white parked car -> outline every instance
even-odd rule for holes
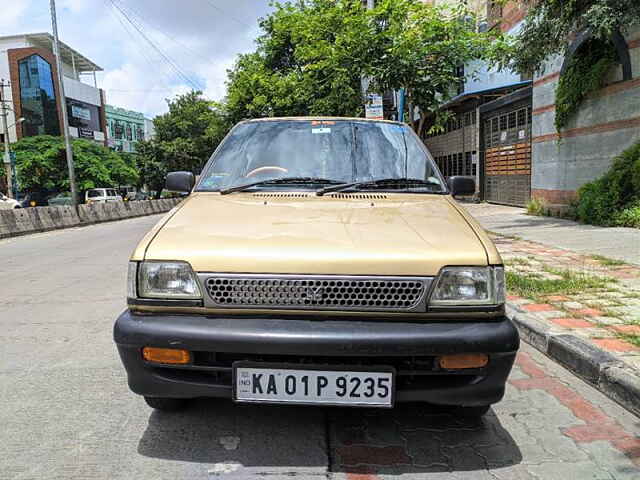
[[[119,195],[117,190],[112,188],[96,188],[88,190],[85,194],[85,202],[86,204],[99,202],[102,203],[106,202],[123,201],[123,197]]]
[[[21,208],[21,207],[20,203],[16,200],[8,197],[1,192],[0,193],[0,209],[14,209]]]

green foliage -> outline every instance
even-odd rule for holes
[[[378,92],[405,87],[409,102],[424,112],[433,112],[455,92],[454,88],[460,80],[457,76],[457,67],[472,59],[492,59],[505,44],[493,35],[476,33],[467,20],[472,15],[461,7],[445,9],[410,0],[380,0],[374,10],[365,10],[360,0],[301,0],[296,2],[276,3],[274,12],[260,22],[263,32],[255,52],[241,56],[229,74],[227,105],[229,116],[235,122],[244,118],[295,115],[323,115],[356,116],[362,114],[361,78],[373,78],[369,90]]]
[[[555,125],[558,132],[567,125],[568,121],[575,113],[586,96],[604,86],[607,74],[616,61],[616,52],[614,46],[609,41],[590,40],[583,45],[573,57],[569,66],[565,72],[560,78],[556,91],[556,110]]]
[[[276,3],[274,12],[261,21],[262,34],[257,41],[257,51],[240,56],[233,69],[229,71],[227,103],[228,112],[234,122],[247,118],[275,116],[318,115],[356,116],[362,114],[361,79],[364,68],[364,60],[372,55],[371,39],[374,33],[361,3],[355,0],[305,0],[294,3]]]
[[[68,178],[64,139],[60,137],[42,135],[24,138],[11,145],[16,155],[16,167],[18,179],[21,189],[27,191],[66,191],[70,189]],[[134,166],[126,163],[120,155],[105,147],[91,141],[75,138],[72,142],[77,186],[79,191],[97,187],[115,187],[119,185],[134,184],[138,181],[138,174]]]
[[[583,185],[579,190],[576,211],[577,218],[586,223],[609,226],[615,225],[628,226],[640,226],[640,165],[640,141],[616,157],[611,167],[603,176],[592,182]]]
[[[540,198],[535,197],[528,201],[526,206],[527,214],[531,215],[542,216],[547,214],[547,209],[546,204],[544,200]]]
[[[137,142],[137,166],[140,172],[139,184],[148,186],[150,190],[158,191],[158,196],[164,185],[164,179],[167,172],[179,170],[191,171],[197,175],[217,146],[227,133],[230,123],[221,105],[203,98],[201,92],[193,91],[168,100],[169,112],[153,119],[157,134],[153,140]]]
[[[583,274],[568,270],[553,270],[551,273],[562,278],[555,279],[542,278],[539,274],[529,273],[518,273],[510,271],[506,271],[506,282],[507,290],[512,294],[536,300],[540,300],[544,297],[550,295],[563,295],[579,293],[587,293],[591,290],[605,288],[613,281],[608,278]]]
[[[614,223],[618,226],[637,228],[640,228],[640,200],[629,206],[617,212],[614,218]]]
[[[632,27],[640,25],[640,2],[636,0],[525,0],[531,5],[519,34],[512,40],[512,49],[505,59],[510,66],[520,73],[542,72],[547,59],[556,54],[565,55],[571,35],[588,29],[596,40],[608,41],[616,30],[624,34]]]

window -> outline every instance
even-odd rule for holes
[[[275,120],[271,121],[248,122],[237,126],[221,144],[203,171],[196,191],[209,191],[261,181],[287,177],[318,177],[341,182],[363,181],[372,179],[412,177],[429,180],[432,185],[418,188],[430,192],[441,192],[443,187],[430,156],[422,147],[421,142],[408,126],[379,122],[368,122],[352,120],[310,121]]]
[[[126,139],[129,141],[131,141],[133,140],[132,133],[132,128],[130,124],[127,124],[125,128],[126,135]]]
[[[87,197],[90,198],[94,198],[103,196],[103,191],[98,189],[93,189],[95,190],[91,190],[87,193]]]
[[[18,62],[20,94],[22,109],[22,116],[25,120],[22,126],[22,131],[25,136],[32,136],[46,134],[56,136],[60,135],[60,129],[52,70],[50,64],[38,55],[32,55]]]
[[[119,140],[123,139],[124,133],[124,128],[122,124],[116,120],[114,128],[115,132],[114,137]]]

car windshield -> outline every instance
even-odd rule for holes
[[[420,141],[408,126],[385,122],[372,122],[352,120],[275,120],[243,123],[234,128],[207,164],[195,191],[217,191],[239,186],[267,182],[254,188],[282,188],[283,181],[269,185],[269,181],[281,179],[302,188],[320,188],[329,182],[347,183],[381,179],[425,179],[425,184],[400,183],[387,187],[399,191],[404,190],[441,193],[446,190],[442,179],[430,156],[421,145]],[[362,185],[359,189],[380,188],[374,185]]]

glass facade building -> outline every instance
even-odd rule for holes
[[[22,128],[24,137],[45,134],[58,136],[61,132],[56,104],[56,96],[51,65],[39,55],[32,55],[18,62],[19,69],[20,91],[22,115],[25,119]]]

